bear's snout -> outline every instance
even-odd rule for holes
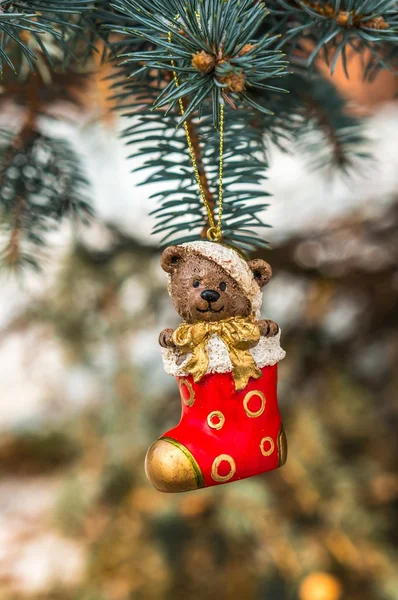
[[[210,303],[215,302],[220,298],[220,294],[217,291],[213,290],[204,290],[201,294],[201,298]]]

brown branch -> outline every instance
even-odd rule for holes
[[[20,245],[22,230],[21,226],[22,220],[23,210],[25,203],[24,199],[22,197],[18,196],[16,200],[15,207],[15,216],[14,225],[10,237],[6,253],[8,265],[14,265],[18,264],[21,257],[21,252]]]
[[[342,166],[348,162],[348,160],[343,145],[338,138],[335,128],[332,123],[328,113],[319,103],[315,101],[309,96],[301,94],[302,101],[307,104],[305,112],[307,118],[316,120],[320,129],[324,132],[328,139],[332,149],[335,161],[338,166]]]
[[[24,123],[21,129],[14,139],[5,161],[2,171],[3,175],[11,165],[15,156],[15,152],[24,151],[27,147],[31,138],[35,131],[36,122],[40,107],[39,91],[40,83],[40,79],[32,74],[28,81],[30,102]],[[23,197],[19,196],[15,200],[14,216],[14,220],[6,252],[7,260],[10,265],[17,265],[21,256],[21,250],[22,224],[23,212],[26,202]]]
[[[40,109],[40,103],[38,93],[38,88],[37,81],[34,80],[32,74],[25,85],[29,87],[29,98],[30,100],[25,120],[20,131],[15,135],[12,146],[6,156],[2,170],[3,174],[10,167],[13,160],[15,151],[24,150],[35,129],[37,117]]]
[[[216,206],[213,195],[210,189],[209,183],[203,159],[203,155],[200,143],[200,136],[197,127],[191,118],[188,118],[186,122],[191,140],[200,179],[203,189],[204,194],[214,219],[216,218],[214,212]],[[206,238],[207,231],[210,225],[208,217],[206,212],[206,223],[202,230],[201,235],[202,238]],[[186,105],[184,101],[184,109],[186,109]]]
[[[37,118],[40,112],[41,106],[40,94],[41,78],[32,72],[27,82],[29,103],[25,122],[16,140],[19,139],[19,144],[18,148],[23,148],[30,138],[35,129]]]
[[[206,200],[207,202],[214,220],[215,220],[215,212],[216,204],[214,200],[214,197],[211,191],[203,159],[203,155],[200,143],[200,136],[196,124],[193,122],[192,117],[187,117],[186,122],[192,145],[197,166],[200,180]],[[206,210],[206,217],[205,224],[201,232],[201,237],[205,239],[206,237],[207,231],[210,225],[209,219]],[[170,81],[173,77],[173,72],[171,71],[165,73],[166,82]],[[182,106],[186,112],[188,105],[188,100],[183,97],[182,100]]]

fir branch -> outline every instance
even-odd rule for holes
[[[261,87],[267,89],[267,79],[286,76],[286,64],[281,53],[273,48],[277,38],[257,34],[268,13],[263,3],[246,0],[239,2],[226,2],[222,0],[207,2],[172,0],[165,5],[161,0],[115,0],[112,4],[116,11],[132,19],[138,26],[115,27],[114,31],[133,39],[141,37],[151,46],[143,51],[129,51],[122,55],[124,65],[139,64],[140,69],[157,69],[164,73],[175,69],[180,79],[179,88],[171,85],[156,98],[155,107],[173,109],[181,97],[187,100],[187,117],[202,109],[205,102],[211,97],[214,124],[218,126],[219,105],[223,99],[232,106],[252,103],[252,90]],[[263,106],[257,110],[267,110]],[[173,59],[174,67],[170,67]]]
[[[307,61],[307,66],[312,67],[321,53],[330,65],[331,74],[334,72],[337,63],[340,58],[348,77],[348,50],[362,53],[366,48],[370,54],[369,63],[395,71],[395,62],[386,59],[398,42],[398,13],[396,0],[331,0],[327,2],[323,0],[273,0],[270,6],[275,29],[284,28],[286,32],[280,42],[280,46],[289,49],[291,57],[298,47],[305,53],[310,49]]]
[[[151,99],[158,95],[161,83],[160,77],[153,72],[147,80],[144,76],[128,83],[128,92],[125,88],[118,93],[119,98],[129,98],[124,114],[133,120],[122,136],[135,148],[134,157],[144,156],[144,165],[138,169],[148,171],[148,176],[142,183],[162,182],[164,189],[152,196],[160,205],[152,213],[156,220],[154,232],[163,234],[162,244],[183,242],[198,239],[203,232],[207,217],[194,177],[183,128],[176,128],[179,118],[177,111],[160,114],[150,109]],[[263,150],[263,138],[261,130],[254,129],[251,125],[254,121],[254,113],[249,110],[235,110],[226,106],[225,117],[224,209],[223,231],[225,241],[249,251],[265,242],[258,233],[264,225],[260,219],[267,205],[265,201],[268,195],[262,187],[266,165]],[[213,200],[218,184],[219,135],[213,126],[211,104],[204,106],[201,119],[192,118],[190,124],[192,135],[195,140],[196,155],[200,158],[202,172],[205,177],[209,196]]]
[[[331,82],[316,73],[311,75],[298,73],[287,77],[286,86],[290,93],[288,97],[275,98],[275,102],[279,102],[283,109],[275,107],[277,118],[267,125],[263,123],[257,126],[268,129],[268,134],[271,140],[284,150],[288,151],[293,147],[298,148],[300,153],[308,155],[312,170],[315,168],[342,171],[346,173],[350,172],[359,160],[369,158],[366,148],[368,141],[363,130],[363,121],[349,113],[346,101],[338,92]]]
[[[37,130],[35,111],[30,110],[21,131],[16,135],[6,130],[0,131],[0,226],[4,235],[8,240],[2,253],[2,261],[10,268],[27,264],[38,266],[35,256],[40,248],[44,245],[47,232],[54,229],[66,217],[80,217],[85,220],[92,212],[86,190],[88,183],[80,166],[80,161],[66,141],[49,138]]]
[[[248,93],[244,90],[240,95],[247,105],[235,104],[236,94],[228,94],[218,85],[211,91],[206,85],[196,92],[190,72],[191,67],[201,75],[201,81],[210,86],[212,78],[226,74],[217,70],[217,60],[201,37],[202,30],[191,2],[191,11],[180,20],[177,34],[174,21],[166,25],[160,17],[153,20],[148,5],[139,21],[150,44],[144,52],[134,53],[138,29],[131,27],[123,31],[131,35],[128,56],[141,61],[138,69],[118,96],[120,102],[128,101],[126,116],[138,117],[123,134],[139,151],[133,155],[146,157],[143,168],[151,172],[145,182],[163,182],[166,188],[172,183],[173,187],[155,195],[161,206],[152,213],[157,222],[153,233],[163,233],[162,243],[191,241],[207,230],[207,217],[194,180],[184,133],[175,129],[181,122],[177,100],[182,97],[186,111],[184,115],[195,143],[195,153],[206,195],[212,210],[218,181],[218,132],[213,126],[216,122],[219,95],[227,102],[224,171],[224,197],[225,201],[223,230],[225,238],[248,251],[265,243],[258,232],[267,226],[263,221],[267,194],[262,187],[267,167],[265,136],[286,149],[301,138],[305,141],[306,151],[317,158],[317,166],[334,166],[347,170],[352,163],[353,157],[363,155],[357,148],[362,142],[359,120],[343,115],[344,102],[321,78],[295,74],[284,78],[289,95],[278,84],[278,79],[269,78]],[[180,85],[176,86],[171,73],[168,26],[173,28],[173,40],[182,37],[179,60],[175,63]],[[310,140],[309,132],[315,128],[322,134],[328,154]],[[255,46],[249,37],[241,48],[242,56],[249,60]],[[161,33],[159,44],[154,47],[156,37],[147,35],[150,26]],[[129,74],[130,59],[121,64],[121,76]],[[195,47],[197,51],[188,65],[188,57]],[[157,110],[149,110],[153,102]],[[131,18],[136,17],[135,12],[130,11]],[[192,25],[191,31],[187,27],[187,21]],[[125,2],[113,3],[119,7]],[[195,102],[195,93],[201,96]],[[322,105],[325,113],[321,119]],[[162,52],[165,60],[161,62]]]
[[[48,65],[53,66],[55,61],[59,61],[59,55],[61,51],[61,64],[65,65],[74,54],[76,45],[85,38],[85,49],[89,47],[93,48],[87,35],[88,30],[86,21],[86,32],[83,27],[84,21],[83,15],[87,14],[94,9],[96,2],[88,0],[74,0],[70,2],[49,0],[10,1],[0,0],[0,74],[6,65],[16,73],[20,72],[25,61],[30,69],[34,70],[39,59],[45,60]]]

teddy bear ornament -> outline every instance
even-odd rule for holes
[[[147,477],[158,490],[164,492],[180,492],[227,483],[260,474],[282,466],[286,460],[287,446],[277,402],[277,365],[285,355],[280,345],[280,329],[272,320],[259,320],[262,300],[262,289],[271,279],[271,268],[264,260],[256,259],[247,262],[240,253],[231,247],[211,241],[198,241],[170,247],[163,252],[161,265],[168,278],[168,289],[175,308],[184,321],[175,330],[165,329],[159,337],[165,371],[177,378],[182,404],[182,415],[179,424],[162,435],[148,450],[145,465]]]

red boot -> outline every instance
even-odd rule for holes
[[[281,348],[279,327],[272,321],[260,320],[262,289],[270,280],[272,271],[268,263],[260,259],[247,261],[236,250],[224,245],[211,242],[198,241],[168,248],[163,252],[161,263],[169,278],[169,291],[176,309],[183,320],[176,330],[166,329],[159,336],[165,370],[177,378],[182,400],[182,416],[179,424],[165,434],[150,447],[146,459],[146,472],[149,480],[159,491],[176,492],[191,490],[245,478],[277,468],[285,462],[287,449],[277,402],[277,364],[286,354]]]
[[[277,468],[286,462],[287,446],[277,402],[277,364],[261,368],[262,376],[258,380],[251,379],[244,391],[236,391],[231,373],[215,373],[205,375],[198,383],[194,383],[192,376],[177,377],[182,401],[182,416],[179,424],[165,434],[150,447],[146,460],[146,473],[152,484],[159,490],[165,492],[178,492],[216,485],[257,475]]]

